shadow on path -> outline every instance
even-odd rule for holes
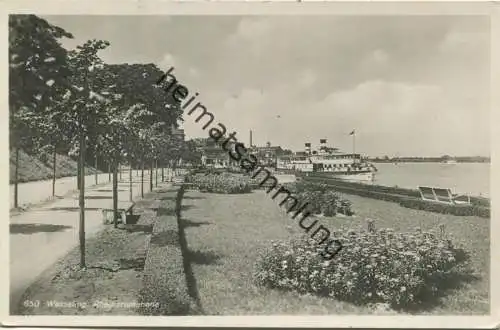
[[[181,205],[180,210],[183,211],[188,210],[195,207],[194,205]]]
[[[121,225],[120,228],[130,233],[135,232],[141,232],[149,234],[152,233],[153,227],[152,225],[132,224],[126,223],[128,224]],[[141,216],[137,216],[138,218]],[[127,220],[128,222],[128,218],[127,216]]]
[[[185,232],[185,228],[187,227],[187,220],[183,220],[181,216],[181,211],[187,208],[188,205],[182,205],[182,201],[184,197],[184,186],[179,191],[177,196],[176,211],[179,233],[178,232],[183,259],[184,268],[187,286],[188,288],[188,293],[192,298],[195,302],[197,307],[200,314],[206,314],[201,303],[201,299],[199,293],[197,282],[192,268],[192,263],[196,260],[196,257],[200,255],[189,250]]]
[[[205,199],[205,197],[201,197],[191,196],[193,197],[189,196],[185,196],[184,199],[189,200],[198,200]]]
[[[49,208],[43,210],[56,211],[78,211],[81,209],[78,207],[52,207],[54,208]],[[85,211],[99,211],[103,209],[101,208],[89,208],[85,207]]]
[[[113,197],[111,196],[85,196],[85,199],[90,199],[88,200],[95,199],[93,200],[106,199],[113,199]],[[75,198],[77,200],[80,198],[77,198],[79,197]]]
[[[186,219],[182,219],[181,221],[181,225],[185,228],[190,227],[200,227],[200,226],[213,224],[214,223],[205,221],[199,222],[197,222]]]
[[[177,211],[170,208],[166,208],[160,207],[158,208],[157,209],[157,215],[160,216],[175,216]]]
[[[204,265],[217,265],[221,263],[217,262],[222,258],[222,256],[212,251],[194,251],[188,250],[186,256],[190,264],[195,263],[195,264]]]
[[[73,227],[63,225],[43,224],[30,223],[26,224],[10,224],[10,234],[25,234],[30,235],[35,233],[48,232],[58,232],[63,231],[67,229],[71,229]]]
[[[99,189],[94,191],[98,192],[111,192],[114,190],[110,189]],[[128,190],[123,189],[119,189],[117,190],[123,192]]]

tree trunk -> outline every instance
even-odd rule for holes
[[[154,162],[151,162],[150,173],[150,181],[149,179],[150,185],[149,184],[150,189],[149,190],[150,192],[153,191],[153,174]]]
[[[159,161],[155,160],[155,187],[158,187],[158,162]]]
[[[18,188],[19,170],[18,172],[19,166],[19,149],[16,145],[15,150],[15,169],[14,188],[14,208],[18,208]]]
[[[112,163],[108,162],[108,180],[110,183],[111,179],[111,164]]]
[[[113,193],[113,216],[114,228],[117,228],[118,222],[118,172],[119,164],[116,163],[118,162],[114,162],[113,171],[113,185],[112,183],[113,189],[112,187]],[[121,220],[124,222],[125,218]]]
[[[98,182],[98,158],[97,153],[96,151],[95,158],[95,162],[94,166],[95,168],[95,183],[97,186]]]
[[[145,161],[141,160],[141,169],[142,167],[141,172],[141,197],[144,198],[144,162]]]
[[[122,180],[122,170],[121,170],[122,168],[121,163],[119,164],[118,165],[119,179]]]
[[[79,159],[77,163],[77,189],[80,190],[81,190],[81,160]],[[81,149],[80,152],[81,154]]]
[[[56,148],[54,144],[53,153],[53,170],[52,187],[52,197],[56,196],[55,195],[55,191],[56,177]]]
[[[82,131],[80,134],[80,155],[79,160],[80,178],[79,182],[80,182],[79,204],[80,210],[79,234],[80,252],[80,268],[86,268],[85,255],[85,193],[85,168],[84,164],[85,160],[85,137]]]
[[[133,193],[132,191],[133,187],[132,182],[132,166],[130,166],[129,171],[129,201],[132,202],[133,200]]]
[[[176,176],[177,174],[177,164],[176,162],[178,161],[174,161],[173,164],[172,170],[173,172],[173,176]]]
[[[164,182],[164,167],[162,163],[161,174],[161,181]]]

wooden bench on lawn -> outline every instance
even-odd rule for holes
[[[469,195],[453,194],[449,188],[444,188],[430,187],[418,186],[421,196],[422,200],[443,203],[452,205],[456,205],[460,204],[464,205],[469,205],[471,204]]]
[[[119,202],[119,204],[117,210],[119,217],[118,223],[122,222],[120,223],[126,224],[127,219],[127,215],[133,215],[133,209],[135,206],[135,202]],[[102,209],[103,220],[103,224],[112,224],[114,219],[113,220],[114,213],[113,208],[104,208],[106,209]]]
[[[184,176],[176,176],[172,178],[172,182],[174,186],[179,185],[180,185],[184,184],[185,180]]]

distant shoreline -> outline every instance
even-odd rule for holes
[[[421,160],[417,159],[407,160],[400,160],[402,159],[396,160],[383,160],[369,159],[367,160],[373,163],[439,163],[446,164],[446,163],[440,160]],[[479,160],[475,161],[471,160],[464,161],[466,160],[456,160],[457,165],[458,164],[465,163],[485,163],[489,164],[492,162],[489,160]]]

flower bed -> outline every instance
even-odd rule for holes
[[[202,192],[217,193],[231,194],[248,193],[252,191],[251,187],[248,180],[245,176],[241,175],[226,173],[197,173],[188,177],[186,182],[192,183],[195,188]]]
[[[325,184],[319,184],[304,182],[296,182],[294,183],[289,183],[282,185],[291,192],[293,192],[296,198],[303,204],[308,203],[309,205],[308,210],[314,214],[322,214],[325,216],[336,216],[338,213],[350,216],[354,213],[351,207],[352,203],[348,200],[341,198],[338,194]]]
[[[344,247],[333,260],[325,261],[317,252],[323,248],[313,239],[298,239],[287,242],[277,242],[257,261],[254,278],[257,285],[320,295],[357,304],[376,303],[385,303],[394,308],[407,307],[418,304],[439,292],[440,286],[455,267],[466,260],[466,256],[462,250],[454,248],[450,240],[446,239],[444,234],[438,235],[432,232],[423,232],[417,228],[414,233],[396,233],[389,229],[377,230],[356,232],[341,230],[335,234]]]

